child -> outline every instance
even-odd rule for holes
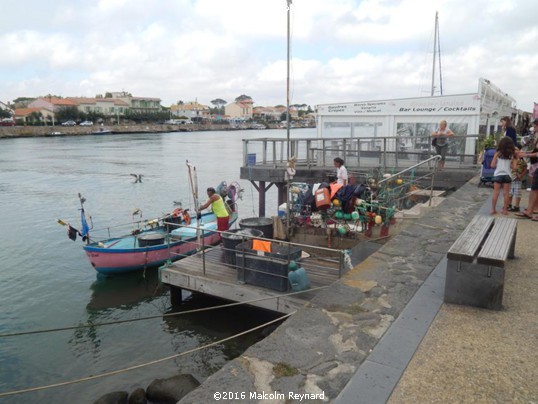
[[[518,156],[516,167],[512,172],[512,180],[511,187],[509,195],[511,199],[510,200],[510,204],[508,210],[512,212],[519,212],[520,210],[521,193],[522,185],[522,181],[525,176],[527,172],[527,165],[526,161],[522,158]]]
[[[505,136],[500,140],[490,166],[495,169],[493,178],[494,188],[492,199],[492,208],[490,213],[493,215],[497,213],[496,206],[501,188],[503,189],[503,208],[501,213],[504,215],[508,215],[509,196],[511,181],[512,183],[511,172],[516,168],[517,162],[517,157],[515,151],[515,146],[513,141],[510,137]]]

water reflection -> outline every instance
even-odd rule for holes
[[[157,270],[148,271],[144,272],[135,272],[116,277],[109,278],[98,276],[96,281],[91,284],[90,288],[92,292],[90,301],[87,306],[88,312],[97,311],[113,308],[119,308],[127,310],[135,307],[143,301],[149,301],[156,297],[161,296],[168,292],[168,287],[160,283]]]

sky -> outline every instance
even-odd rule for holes
[[[286,105],[287,47],[287,0],[24,0],[14,1],[0,0],[0,101],[7,103],[19,97],[36,97],[51,94],[66,97],[90,97],[115,91],[128,91],[134,96],[161,98],[163,107],[183,101],[196,101],[211,106],[211,100],[218,98],[231,102],[242,93],[252,97],[255,106]],[[538,101],[538,24],[536,20],[536,0],[293,0],[290,9],[290,104],[319,104],[429,96],[431,92],[435,13],[439,13],[442,81],[443,95],[476,93],[480,76],[486,78],[516,100],[518,109],[532,111],[534,101]],[[440,95],[439,71],[436,71],[435,94]]]

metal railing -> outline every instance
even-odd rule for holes
[[[435,147],[431,145],[432,136],[414,137],[391,137],[298,138],[290,140],[290,156],[296,156],[298,165],[310,168],[332,166],[334,157],[339,157],[345,160],[346,167],[381,167],[385,169],[391,167],[408,167],[427,159],[435,154]],[[284,167],[287,162],[287,140],[280,138],[243,139],[243,166],[268,166],[273,168]],[[446,158],[446,167],[470,167],[475,165],[477,160],[476,149],[479,135],[467,135],[450,137]]]
[[[231,234],[231,231],[208,230],[191,226],[180,226],[198,230],[200,238],[191,238],[184,240],[196,248],[201,257],[202,275],[206,277],[208,265],[215,265],[221,268],[230,268],[237,271],[237,282],[255,284],[261,282],[285,290],[291,290],[288,284],[288,266],[291,261],[295,261],[305,269],[307,276],[311,278],[312,283],[318,285],[323,284],[327,285],[340,278],[346,272],[346,250],[341,250],[289,242],[242,234],[232,233],[239,238],[232,248],[224,247],[218,248],[220,254],[208,252],[208,248],[216,244],[209,245],[206,240],[207,234],[220,234],[221,238]],[[255,239],[269,242],[272,249],[270,253],[261,253],[252,249],[251,241]],[[170,252],[174,261],[187,256]],[[169,242],[178,242],[172,238],[168,238]]]

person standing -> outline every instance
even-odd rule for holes
[[[503,131],[503,135],[508,137],[512,139],[513,142],[516,147],[520,148],[517,141],[517,136],[515,128],[513,127],[511,122],[511,118],[507,116],[506,116],[502,118],[501,119],[501,126]]]
[[[525,176],[527,172],[527,163],[523,158],[518,155],[519,151],[516,151],[517,161],[516,168],[512,172],[512,180],[510,192],[510,203],[508,209],[511,212],[519,212],[520,210],[521,193],[522,187],[522,181]]]
[[[228,230],[229,222],[229,213],[224,202],[224,201],[220,195],[218,195],[213,187],[209,187],[207,190],[208,200],[203,204],[199,208],[197,215],[200,216],[200,211],[207,208],[210,206],[217,219],[217,229],[220,231],[224,231]]]
[[[344,165],[344,160],[339,157],[338,157],[333,160],[333,161],[337,171],[336,170],[337,183],[342,185],[343,186],[347,185],[348,183],[348,173],[346,168]]]
[[[519,157],[528,157],[530,161],[531,166],[528,177],[531,182],[530,192],[528,200],[528,204],[526,209],[520,213],[516,213],[516,216],[532,219],[534,221],[538,221],[538,217],[533,217],[535,210],[538,209],[538,139],[534,139],[534,146],[532,151],[519,151]],[[534,132],[538,134],[538,118],[533,121]]]
[[[492,208],[490,213],[493,215],[497,213],[496,208],[497,203],[501,188],[503,191],[503,208],[501,213],[504,215],[508,215],[508,207],[510,199],[509,194],[512,180],[511,173],[517,167],[517,158],[514,143],[510,137],[505,136],[500,141],[491,163],[491,167],[496,169],[493,176],[494,189],[492,199]]]
[[[438,170],[442,171],[444,169],[446,157],[447,152],[449,143],[449,137],[453,137],[454,133],[448,128],[447,120],[441,120],[439,123],[439,128],[431,134],[435,140],[436,154],[441,156],[441,158],[438,162],[437,166]]]

